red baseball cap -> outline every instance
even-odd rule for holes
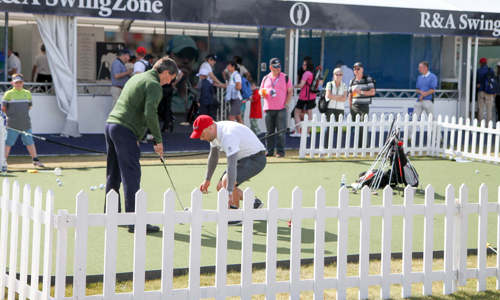
[[[482,57],[479,61],[480,64],[486,64],[487,63],[487,59],[483,57],[483,59]]]
[[[142,55],[146,55],[147,52],[145,48],[141,46],[136,49],[136,53]]]
[[[190,138],[194,139],[198,139],[200,138],[203,131],[205,129],[214,123],[214,120],[208,115],[201,115],[196,118],[196,119],[193,124],[193,131],[190,137]]]

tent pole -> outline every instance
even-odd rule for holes
[[[462,65],[463,59],[463,37],[458,37],[455,39],[460,39],[459,47],[458,48],[459,52],[458,69],[458,75],[456,72],[455,75],[457,76],[458,80],[457,84],[458,92],[457,110],[457,114],[460,116],[464,116],[462,109],[463,109],[463,105],[462,107],[459,102],[463,99],[463,79],[462,81],[463,71]]]
[[[298,63],[299,47],[299,43],[300,29],[297,28],[295,31],[295,36],[294,55],[294,64],[292,78],[294,79],[293,82],[294,85],[297,85],[299,79],[297,78],[298,70]]]
[[[168,49],[167,44],[167,22],[165,18],[164,23],[164,54],[166,54]]]
[[[323,29],[321,32],[321,47],[320,60],[320,64],[322,71],[324,68],[324,60],[325,42],[325,32]],[[326,81],[326,78],[325,79]]]
[[[208,32],[207,43],[208,53],[211,53],[211,23],[209,23],[208,26]]]
[[[469,108],[471,96],[470,98],[471,71],[471,48],[472,38],[468,36],[467,41],[467,53],[466,74],[466,95],[465,100],[466,98],[465,109],[465,116],[468,117],[470,116],[470,108]]]
[[[258,30],[258,50],[257,69],[257,79],[256,84],[258,87],[261,80],[261,69],[260,65],[262,61],[262,27],[259,27]]]
[[[78,17],[74,16],[73,33],[73,64],[74,70],[73,74],[74,86],[73,96],[75,102],[78,101],[78,81],[77,77],[78,67],[78,39],[77,41],[78,33]]]
[[[8,29],[9,17],[9,13],[5,11],[4,33],[4,55],[5,59],[4,68],[4,79],[3,79],[6,83],[8,80]]]
[[[476,37],[475,40],[474,56],[473,65],[473,72],[472,97],[472,101],[471,106],[472,104],[471,113],[471,120],[473,120],[475,115],[475,100],[477,97],[477,73],[478,51],[478,37]],[[478,116],[478,119],[481,120],[483,116]]]

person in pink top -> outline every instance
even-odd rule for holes
[[[307,114],[310,120],[312,117],[312,110],[316,105],[316,94],[311,92],[311,86],[313,81],[313,77],[314,67],[311,57],[308,56],[304,58],[301,71],[302,74],[299,74],[300,82],[295,87],[300,89],[299,97],[296,105],[294,109],[294,114],[293,114],[296,126],[295,133],[290,136],[300,137],[301,132],[300,122],[304,120],[304,115]]]
[[[275,144],[276,144],[276,157],[285,157],[285,134],[287,123],[287,106],[290,102],[293,91],[293,87],[287,75],[281,72],[281,61],[277,58],[272,58],[270,61],[270,73],[265,76],[262,80],[259,93],[264,101],[265,120],[267,131],[267,135],[276,134],[267,138],[266,140],[267,156],[274,156]]]

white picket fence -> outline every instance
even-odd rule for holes
[[[403,143],[406,151],[409,151],[411,156],[454,156],[496,163],[500,162],[499,152],[500,138],[500,121],[494,128],[491,120],[486,128],[485,120],[481,121],[479,127],[476,119],[471,123],[470,119],[466,120],[446,117],[444,119],[440,116],[434,120],[432,115],[427,116],[423,113],[420,119],[415,115],[411,116],[407,114],[404,117],[398,114],[395,121],[394,126],[400,129]],[[319,157],[356,157],[375,156],[383,146],[385,139],[395,117],[393,114],[386,115],[382,114],[378,117],[374,114],[369,118],[367,114],[362,121],[358,114],[353,121],[350,114],[345,118],[341,115],[337,121],[333,115],[329,122],[323,113],[318,121],[317,115],[313,115],[313,120],[308,120],[307,114],[302,124],[302,133],[300,143],[299,156]],[[319,128],[319,135],[312,133],[308,139],[307,132],[317,133]],[[357,143],[361,137],[361,146]]]
[[[292,191],[291,208],[278,208],[278,191],[272,187],[268,193],[268,208],[255,210],[252,206],[253,193],[249,188],[244,191],[245,207],[241,210],[227,210],[227,192],[223,190],[218,193],[218,210],[206,210],[202,208],[202,196],[198,188],[191,193],[191,209],[187,211],[175,211],[175,194],[170,190],[164,193],[163,212],[147,212],[146,194],[142,191],[137,192],[136,213],[117,213],[117,193],[111,192],[107,195],[107,214],[88,213],[88,197],[83,191],[77,195],[76,214],[70,214],[65,210],[53,211],[53,194],[49,191],[45,197],[46,209],[42,210],[42,191],[37,187],[32,207],[30,186],[24,186],[21,203],[20,185],[14,181],[11,194],[8,180],[4,180],[1,202],[0,267],[0,299],[4,299],[3,290],[7,287],[9,300],[18,295],[20,299],[115,299],[197,299],[206,298],[225,299],[229,296],[238,296],[244,299],[251,299],[252,295],[265,295],[267,299],[276,299],[276,293],[289,293],[291,299],[298,299],[302,291],[313,291],[315,299],[324,299],[325,289],[336,289],[336,299],[346,299],[348,288],[359,288],[359,298],[367,299],[369,286],[380,286],[381,298],[389,298],[391,285],[401,285],[401,297],[412,296],[412,283],[422,283],[424,295],[432,295],[432,282],[443,282],[443,294],[453,293],[469,279],[477,279],[477,291],[485,290],[487,277],[496,277],[497,288],[500,288],[500,256],[497,256],[496,267],[486,267],[488,223],[488,214],[494,213],[497,220],[497,249],[500,248],[500,202],[488,202],[487,188],[484,184],[479,188],[479,203],[469,203],[467,186],[460,186],[458,199],[451,184],[446,188],[444,204],[435,204],[433,187],[425,188],[425,204],[415,204],[413,188],[405,188],[404,205],[393,205],[393,191],[388,186],[383,192],[383,205],[372,205],[369,190],[365,187],[361,192],[361,206],[350,206],[348,189],[342,187],[338,192],[338,206],[326,206],[326,192],[321,186],[315,191],[315,207],[302,207],[302,190],[296,188]],[[103,295],[86,296],[87,234],[90,227],[105,228]],[[135,224],[134,247],[133,292],[116,294],[117,226]],[[163,225],[162,248],[161,289],[156,291],[145,291],[146,223]],[[173,289],[174,253],[174,224],[190,224],[189,277],[188,289]],[[200,286],[201,243],[202,225],[214,221],[217,225],[215,286]],[[228,233],[228,220],[242,219],[241,283],[229,286],[226,281]],[[252,279],[252,263],[253,225],[256,220],[267,220],[266,261],[266,282],[256,283]],[[277,261],[278,220],[292,220],[290,251],[290,278],[286,281],[276,281]],[[302,223],[303,219],[314,219],[314,279],[301,279],[301,243]],[[359,274],[355,276],[347,276],[347,247],[350,217],[360,220]],[[325,232],[329,231],[325,224],[328,219],[337,219],[337,237],[337,277],[325,277]],[[370,226],[372,216],[382,217],[381,273],[369,274],[370,236],[372,231],[381,229]],[[402,273],[391,273],[392,219],[397,216],[403,216],[403,240]],[[424,216],[423,272],[413,271],[412,259],[415,216]],[[435,219],[436,215],[445,215],[444,268],[436,271],[433,261]],[[477,238],[477,267],[472,269],[466,264],[470,215],[479,215]],[[72,297],[65,296],[65,289],[69,238],[74,240],[74,271]],[[43,264],[42,290],[38,289],[39,265]],[[32,256],[31,269],[31,283],[27,281],[29,252]],[[55,274],[55,293],[50,293],[51,274]],[[57,253],[55,270],[51,270],[53,250]],[[46,235],[42,245],[40,240],[42,226]],[[29,242],[31,227],[33,231],[32,247]],[[21,247],[17,248],[21,231]],[[43,245],[43,258],[39,256]],[[10,243],[7,235],[10,226]],[[52,248],[54,236],[56,247]],[[19,218],[23,222],[20,229]]]

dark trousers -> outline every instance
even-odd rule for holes
[[[53,82],[52,77],[50,74],[37,74],[36,82],[42,83],[47,82],[47,83],[51,83]],[[46,92],[48,87],[44,86],[40,89],[44,92]]]
[[[137,138],[131,130],[121,125],[117,124],[107,123],[105,129],[105,134],[107,154],[106,183],[106,194],[112,189],[116,191],[119,196],[120,185],[123,181],[123,187],[125,199],[125,212],[135,212],[135,193],[140,189],[141,170],[139,161],[140,155],[140,149],[137,142]],[[121,213],[121,201],[119,201],[118,209]]]
[[[495,99],[495,103],[497,114],[497,121],[500,121],[500,95],[496,95]]]
[[[360,121],[363,121],[364,117],[364,116],[369,114],[369,104],[353,104],[351,108],[351,113],[352,119],[354,122],[356,118],[356,114],[360,116]],[[363,128],[359,126],[359,132],[358,147],[362,147],[363,132]],[[355,132],[354,131],[355,126],[354,128],[353,126],[351,129],[351,135],[354,137]],[[353,142],[356,143],[356,141]]]
[[[199,110],[199,114],[202,115],[207,115],[211,116],[215,121],[217,118],[216,113],[217,115],[217,104],[204,104],[200,103]]]
[[[285,107],[284,109],[280,110],[267,110],[265,114],[265,124],[266,122],[267,135],[270,135],[276,132],[281,132],[274,136],[268,137],[266,140],[267,147],[267,151],[269,155],[274,155],[275,143],[276,145],[277,154],[285,156],[285,131],[287,123],[287,111]]]
[[[200,115],[207,115],[211,116],[216,121],[217,107],[217,102],[214,95],[214,88],[212,84],[207,79],[203,79],[201,83],[200,97],[199,104],[200,102],[199,111]]]

